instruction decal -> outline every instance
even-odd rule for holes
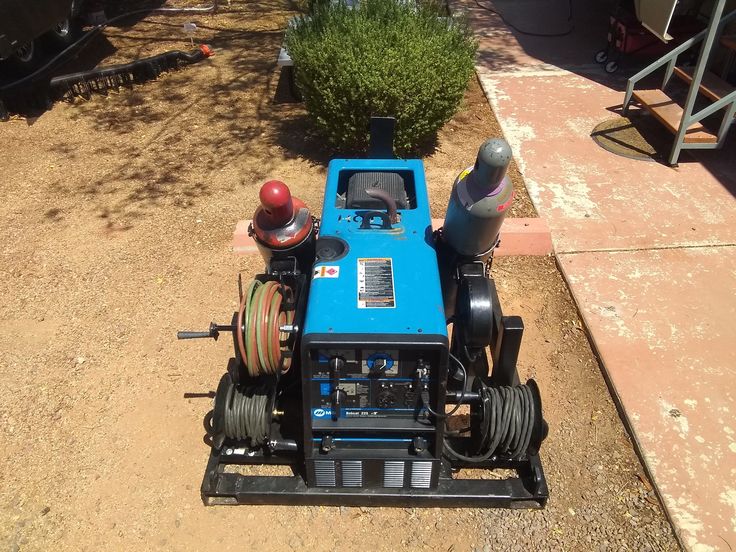
[[[396,308],[392,258],[359,258],[357,274],[358,282],[358,308]]]
[[[319,266],[314,268],[313,275],[313,279],[322,278],[339,278],[340,266]]]

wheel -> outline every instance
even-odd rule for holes
[[[33,61],[35,54],[36,49],[35,46],[35,42],[32,40],[24,44],[23,44],[17,48],[14,54],[15,59],[19,62],[23,64],[29,64]]]
[[[35,39],[20,45],[8,60],[10,67],[15,70],[18,74],[23,75],[30,73],[35,69],[38,64],[40,57]]]
[[[79,35],[81,28],[77,20],[70,15],[58,23],[49,31],[44,35],[47,45],[55,50],[62,49],[70,45],[75,42]]]
[[[67,18],[62,21],[56,24],[53,29],[49,32],[50,36],[56,41],[66,43],[70,41],[72,36],[72,24],[70,18]]]
[[[607,73],[611,74],[616,72],[618,70],[619,66],[617,61],[610,61],[605,64],[604,69]]]
[[[602,64],[606,62],[608,58],[608,51],[605,49],[601,49],[603,50],[600,50],[595,54],[594,59],[596,63]]]

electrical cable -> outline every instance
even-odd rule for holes
[[[455,414],[462,404],[465,397],[465,389],[467,382],[467,373],[466,369],[460,360],[451,353],[448,353],[450,358],[455,362],[463,374],[463,381],[461,389],[461,394],[456,405],[449,413],[441,414],[436,412],[431,408],[428,385],[425,383],[418,383],[421,387],[420,396],[424,405],[432,415],[439,419],[445,419]]]
[[[252,377],[267,374],[285,373],[290,369],[291,357],[287,354],[288,348],[282,344],[290,336],[281,330],[282,325],[293,324],[295,311],[282,309],[285,295],[292,295],[292,289],[275,281],[262,282],[258,280],[252,280],[242,298],[237,319],[236,337],[241,359]]]
[[[226,398],[224,413],[224,431],[227,438],[238,440],[244,440],[249,439],[252,446],[258,446],[264,443],[270,432],[270,418],[268,410],[269,400],[268,390],[265,386],[249,387],[241,390],[235,385],[231,385]]]
[[[523,30],[511,23],[497,10],[488,6],[482,4],[480,0],[474,0],[477,6],[499,17],[504,24],[520,33],[524,35],[536,37],[563,37],[572,33],[575,28],[574,24],[571,24],[568,30],[558,33],[537,33]],[[568,0],[568,16],[567,21],[572,22],[572,0]]]
[[[470,426],[462,428],[455,430],[447,430],[446,429],[445,434],[452,435],[460,435],[464,433],[467,433],[473,430]]]
[[[486,429],[480,437],[479,455],[470,456],[462,454],[453,449],[449,441],[445,439],[445,449],[453,458],[472,463],[484,462],[495,454],[507,455],[514,459],[519,459],[529,448],[537,414],[532,393],[528,385],[493,387],[488,386],[480,379],[480,389],[482,418],[479,426]]]

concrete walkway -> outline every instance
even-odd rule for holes
[[[683,154],[677,170],[657,163],[624,159],[599,148],[588,136],[595,125],[611,117],[622,102],[626,76],[613,78],[591,61],[594,53],[605,44],[608,11],[605,2],[573,1],[572,33],[558,38],[531,37],[509,29],[497,16],[467,0],[453,2],[456,10],[467,10],[480,41],[477,71],[490,102],[511,145],[538,213],[547,220],[560,266],[568,282],[600,357],[610,384],[682,544],[691,551],[736,550],[736,222],[736,137],[732,131],[726,150]],[[550,0],[497,0],[494,5],[511,23],[533,32],[563,32],[568,29],[567,3]]]

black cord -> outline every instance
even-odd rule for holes
[[[269,432],[270,418],[267,411],[268,401],[268,389],[262,386],[241,388],[232,385],[228,391],[224,415],[224,423],[225,435],[229,438],[237,440],[250,440],[252,446],[258,446],[264,443]]]
[[[511,23],[498,11],[488,6],[482,4],[479,0],[475,0],[475,2],[478,7],[498,16],[507,26],[515,30],[521,34],[536,37],[563,37],[572,33],[575,28],[574,24],[571,24],[569,29],[563,32],[557,33],[538,33],[526,31],[523,30]],[[572,21],[572,0],[568,0],[568,16],[567,20],[568,22]]]
[[[478,463],[486,461],[494,454],[506,454],[515,459],[520,458],[529,448],[534,425],[538,414],[535,409],[532,393],[528,385],[519,385],[511,387],[505,386],[496,388],[487,386],[481,379],[482,415],[483,419],[487,424],[487,429],[481,439],[479,450],[485,449],[484,453],[472,456],[466,456],[453,449],[449,441],[445,438],[444,447],[451,457],[470,463]]]
[[[447,430],[446,429],[445,434],[450,435],[460,435],[464,433],[467,433],[473,430],[472,429],[471,427],[464,427],[466,428],[462,428],[455,430]]]
[[[422,401],[429,412],[438,419],[445,419],[455,414],[462,404],[465,397],[465,389],[467,382],[467,372],[461,361],[451,353],[448,353],[450,358],[455,362],[463,374],[463,381],[461,389],[461,394],[457,404],[449,413],[441,414],[436,412],[431,408],[430,403],[429,391],[427,385],[423,383],[419,383],[422,387],[420,394]]]

